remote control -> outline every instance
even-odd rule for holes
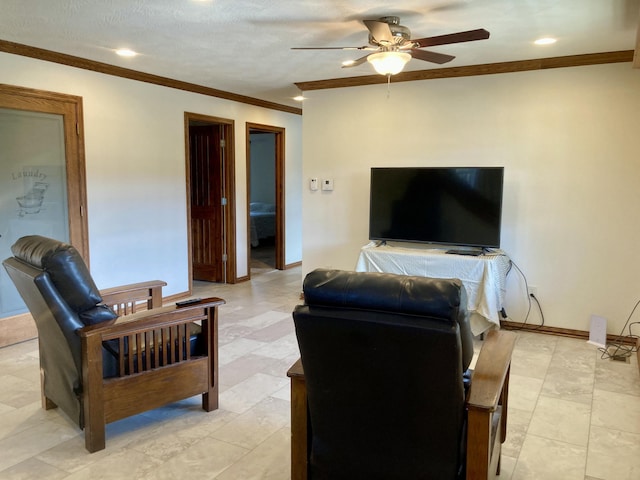
[[[185,301],[180,301],[176,302],[176,306],[179,307],[181,307],[197,303],[201,301],[201,299],[199,298],[192,298],[194,299],[183,300]]]

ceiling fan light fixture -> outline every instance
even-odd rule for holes
[[[410,53],[395,51],[385,51],[383,52],[373,53],[367,57],[367,61],[372,64],[377,73],[384,75],[394,75],[401,72],[406,64],[411,58]]]

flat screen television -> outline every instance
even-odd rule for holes
[[[371,168],[369,235],[370,240],[414,242],[489,248],[499,248],[500,241],[504,167],[389,167],[391,168]]]

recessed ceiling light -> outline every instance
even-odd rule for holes
[[[137,55],[138,54],[134,51],[127,48],[116,49],[116,54],[120,56],[127,57],[133,57]]]
[[[298,96],[293,97],[293,100],[297,101],[301,101],[300,102],[306,99],[307,98],[302,95],[298,95]]]
[[[534,42],[536,45],[548,45],[556,43],[557,40],[554,38],[549,37],[545,37],[539,39]]]

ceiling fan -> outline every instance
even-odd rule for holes
[[[411,39],[411,31],[401,24],[398,16],[385,16],[375,20],[362,20],[369,31],[369,45],[358,47],[293,47],[294,50],[319,50],[323,49],[344,50],[364,50],[373,52],[354,61],[343,64],[343,69],[358,66],[367,61],[373,65],[377,72],[383,75],[393,75],[400,72],[408,61],[412,58],[438,64],[443,64],[453,60],[454,56],[420,49],[426,47],[480,40],[489,38],[489,32],[484,29],[479,29],[417,39]]]

